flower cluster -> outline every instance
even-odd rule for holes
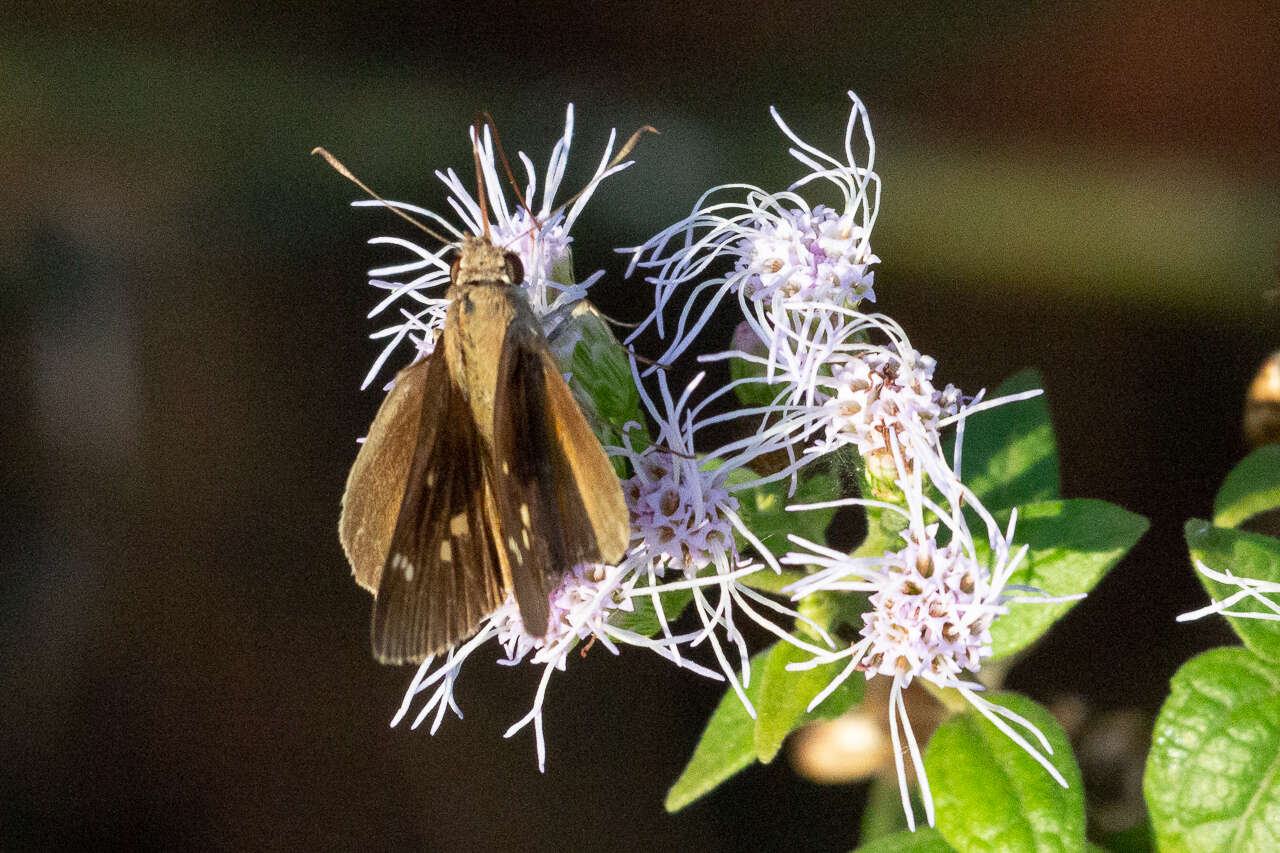
[[[956,541],[943,546],[937,545],[937,524],[927,527],[921,543],[908,536],[906,548],[887,554],[879,572],[871,578],[870,609],[864,613],[861,635],[869,645],[869,652],[856,666],[862,671],[891,676],[916,676],[928,669],[934,676],[949,679],[965,670],[977,673],[980,658],[991,656],[990,624],[995,615],[982,604],[990,599],[990,583],[984,568],[963,554]]]
[[[1065,780],[1047,759],[1050,744],[1030,722],[979,696],[980,685],[968,679],[992,653],[990,626],[1006,609],[1006,588],[1026,549],[1013,547],[1015,517],[1003,531],[958,474],[964,419],[981,410],[1039,392],[984,403],[933,383],[935,360],[916,351],[899,325],[889,317],[860,309],[875,298],[870,233],[878,209],[880,181],[873,169],[874,145],[864,105],[850,92],[853,105],[845,133],[843,162],[802,141],[774,111],[772,116],[794,146],[789,153],[812,171],[782,193],[739,184],[715,188],[702,196],[692,213],[633,250],[633,263],[655,287],[657,304],[640,331],[652,325],[666,342],[665,363],[687,351],[723,301],[735,295],[750,334],[735,336],[734,348],[702,360],[734,359],[749,368],[730,387],[760,385],[772,402],[736,414],[760,418],[759,436],[783,437],[794,462],[785,473],[793,478],[807,462],[849,446],[862,458],[862,484],[871,496],[788,507],[793,510],[860,504],[901,519],[902,548],[876,556],[854,557],[793,535],[789,539],[799,549],[782,556],[780,563],[810,570],[787,590],[795,598],[853,591],[870,595],[858,638],[842,648],[815,650],[813,658],[792,669],[844,661],[843,671],[810,703],[811,710],[855,671],[892,678],[890,721],[895,747],[903,731],[931,824],[934,816],[919,749],[910,727],[902,692],[915,677],[957,691],[1065,785]],[[836,188],[844,202],[839,209],[809,204],[797,190],[820,180]],[[961,506],[985,520],[980,548]],[[946,457],[941,430],[956,425],[955,456]],[[903,749],[895,750],[904,806],[908,806]],[[860,127],[867,154],[861,164],[854,153],[854,136]],[[674,330],[666,316],[676,305]],[[1012,726],[1028,731],[1038,748]]]
[[[812,625],[815,635],[828,642],[824,649],[794,637],[777,622],[777,617],[805,621],[798,612],[753,590],[743,580],[766,567],[761,561],[745,557],[737,546],[740,538],[771,560],[772,556],[757,540],[739,513],[738,492],[760,486],[769,479],[750,470],[756,460],[785,448],[788,439],[784,431],[763,431],[707,451],[695,452],[698,431],[724,418],[703,414],[712,395],[692,407],[688,403],[706,375],[700,373],[675,399],[664,374],[657,374],[657,399],[649,393],[633,356],[631,370],[649,419],[656,425],[654,442],[638,450],[628,443],[623,451],[635,475],[624,483],[637,543],[632,555],[647,562],[648,585],[635,588],[650,597],[664,636],[675,651],[680,641],[671,631],[664,596],[678,608],[690,606],[701,626],[686,645],[691,649],[707,642],[723,675],[751,715],[755,712],[745,690],[749,680],[750,649],[737,621],[742,617],[778,637],[817,652],[829,650],[829,639],[820,626]]]
[[[894,344],[884,349],[835,359],[830,364],[831,384],[826,403],[827,428],[823,449],[852,444],[865,462],[872,481],[895,480],[895,467],[889,434],[893,432],[896,445],[906,451],[905,464],[909,467],[912,462],[911,452],[918,442],[907,438],[907,433],[928,437],[938,435],[943,419],[958,415],[961,403],[960,391],[950,384],[940,391],[932,385],[935,360],[911,349],[900,353]]]
[[[779,295],[785,300],[804,300],[833,305],[856,305],[864,299],[874,302],[874,272],[868,268],[879,259],[869,252],[867,241],[869,231],[850,213],[842,214],[819,204],[811,211],[797,210],[781,211],[775,220],[762,222],[757,236],[742,239],[738,247],[740,255],[734,270],[740,279],[738,285],[750,299],[767,300]]]
[[[696,458],[679,456],[675,451],[652,449],[635,457],[635,475],[623,483],[631,514],[633,527],[641,538],[643,547],[677,571],[696,573],[714,562],[730,548],[733,534],[732,524],[725,513],[736,511],[739,505],[716,472],[702,469]]]
[[[893,679],[890,696],[890,731],[895,743],[905,733],[916,778],[920,780],[927,820],[933,823],[933,807],[921,757],[912,733],[902,693],[916,677],[959,693],[980,713],[1018,744],[1064,787],[1067,782],[1047,757],[1053,752],[1047,740],[1029,721],[979,695],[982,686],[964,677],[964,673],[978,673],[982,659],[992,656],[990,628],[995,619],[1007,612],[1009,582],[1027,552],[1026,546],[1012,550],[1017,515],[1014,511],[1004,531],[971,492],[959,485],[939,504],[927,495],[921,466],[907,473],[901,454],[896,453],[905,507],[864,499],[836,500],[825,505],[873,504],[904,518],[903,546],[877,556],[854,557],[793,535],[790,540],[801,548],[782,557],[783,564],[816,567],[814,571],[789,589],[797,598],[820,592],[869,592],[869,604],[858,639],[842,649],[818,655],[800,667],[809,668],[827,663],[845,662],[843,670],[810,704],[816,706],[843,681],[859,670],[869,679],[879,674]],[[974,538],[961,507],[971,506],[984,520],[986,536],[982,546]],[[909,824],[915,825],[906,794],[906,768],[900,748],[894,754]],[[1039,743],[1040,750],[1009,724],[1019,725]],[[1046,602],[1062,600],[1039,596],[1028,600]],[[812,509],[822,505],[796,506],[794,510]]]

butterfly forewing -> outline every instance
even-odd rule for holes
[[[490,516],[484,461],[468,403],[451,379],[442,351],[428,357],[417,443],[374,604],[372,639],[374,656],[386,663],[418,661],[444,649],[472,633],[482,618],[502,603],[501,577]]]
[[[618,479],[559,372],[542,336],[513,327],[505,337],[499,364],[494,413],[494,489],[501,539],[499,543],[510,569],[513,589],[527,633],[540,637],[547,629],[549,590],[575,564],[618,561],[624,552],[629,535],[629,522]],[[598,506],[587,506],[592,499],[603,502]],[[579,475],[593,479],[585,486]]]
[[[556,485],[561,506],[567,509],[581,507],[585,516],[582,525],[590,529],[598,550],[598,561],[611,564],[619,562],[627,551],[631,536],[630,517],[619,479],[600,443],[593,432],[549,351],[541,351],[541,364],[545,382],[548,420],[554,431],[554,461],[557,467]]]

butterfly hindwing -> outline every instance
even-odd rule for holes
[[[442,350],[429,357],[417,443],[374,605],[372,640],[374,656],[386,663],[419,661],[444,649],[473,632],[483,618],[502,602],[501,577],[489,511],[490,499],[482,451],[469,405],[450,378]]]

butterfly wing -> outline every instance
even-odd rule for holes
[[[541,353],[550,423],[553,428],[557,468],[556,482],[560,505],[569,507],[582,506],[585,517],[580,521],[596,542],[596,551],[589,559],[610,564],[618,563],[626,553],[631,537],[630,517],[618,475],[582,412],[551,354],[544,349]],[[576,492],[576,499],[570,496],[569,492]]]
[[[398,516],[398,508],[404,494],[423,413],[423,398],[429,360],[418,362],[400,371],[391,390],[387,392],[349,474],[343,496],[339,532],[341,542],[357,582],[371,592],[377,593]]]
[[[420,661],[471,634],[482,619],[502,603],[501,575],[491,519],[485,460],[470,407],[451,378],[442,348],[428,358],[416,445],[382,573],[373,612],[372,639],[374,657],[385,663]]]
[[[565,572],[581,563],[618,561],[625,551],[631,530],[619,480],[563,379],[541,335],[513,326],[505,337],[499,363],[494,412],[494,468],[493,487],[500,539],[525,630],[536,637],[545,634],[549,616],[549,591]]]

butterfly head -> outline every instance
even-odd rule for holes
[[[465,236],[459,246],[458,255],[451,267],[451,284],[457,286],[473,284],[495,284],[520,285],[524,279],[523,265],[516,253],[495,245],[488,238]]]

